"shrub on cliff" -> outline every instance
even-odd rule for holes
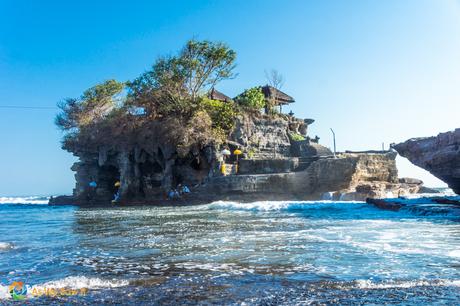
[[[59,103],[58,106],[62,111],[55,117],[55,124],[62,130],[66,132],[73,133],[79,132],[82,127],[95,123],[106,117],[118,103],[122,104],[120,95],[124,88],[125,84],[114,80],[109,80],[88,89],[77,99],[72,98],[68,98]]]
[[[60,105],[61,111],[56,118],[56,125],[66,133],[63,140],[64,148],[72,151],[80,145],[86,147],[96,147],[100,144],[112,144],[118,146],[134,141],[137,135],[143,134],[148,139],[147,134],[156,137],[161,134],[160,140],[169,143],[184,155],[188,149],[195,145],[202,146],[212,142],[223,142],[233,128],[236,111],[233,104],[210,100],[204,97],[208,90],[224,79],[232,78],[235,65],[236,53],[223,43],[191,40],[187,42],[178,55],[159,58],[150,69],[134,80],[126,84],[111,80],[95,86],[85,91],[80,98],[64,100]],[[151,128],[154,122],[172,132],[166,132]],[[126,96],[121,94],[126,87]]]
[[[218,138],[225,138],[220,140],[224,141],[235,125],[235,119],[238,113],[237,109],[236,109],[234,104],[226,102],[214,100],[204,97],[202,97],[199,104],[201,109],[205,111],[210,117],[212,121],[212,127],[215,133]]]
[[[187,124],[181,128],[176,146],[176,150],[178,154],[181,158],[185,157],[191,150],[193,147],[197,147],[200,149],[215,140],[215,136],[212,127],[212,120],[208,113],[204,111],[198,111],[192,116]]]
[[[289,138],[290,136],[291,140],[296,141],[304,141],[305,139],[306,138],[302,135],[294,132],[289,132]]]
[[[266,105],[265,97],[260,87],[254,87],[244,91],[244,92],[235,98],[235,100],[238,104],[244,108],[246,108],[254,110],[259,110],[265,107]]]

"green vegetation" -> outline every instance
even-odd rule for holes
[[[200,41],[190,40],[184,47],[178,55],[160,58],[153,64],[152,69],[146,72],[128,84],[128,104],[144,108],[149,116],[155,118],[170,115],[177,115],[191,117],[199,107],[199,99],[220,81],[234,77],[233,70],[235,66],[236,53],[223,43],[215,43],[207,41]]]
[[[200,104],[201,109],[205,111],[210,117],[212,122],[212,128],[215,135],[219,140],[224,141],[228,135],[234,127],[235,123],[235,117],[237,116],[238,112],[233,103],[218,101],[209,99],[206,97],[202,97],[199,104]]]
[[[254,87],[244,91],[244,92],[237,97],[235,99],[236,102],[244,108],[256,110],[259,110],[265,107],[266,105],[265,97],[260,87]]]
[[[305,140],[305,137],[297,133],[294,133],[290,132],[289,134],[290,138],[294,141],[301,141]]]
[[[68,132],[77,132],[83,127],[99,121],[109,114],[117,106],[117,102],[121,102],[119,95],[124,88],[125,84],[113,80],[109,80],[90,88],[85,91],[80,98],[76,99],[72,98],[68,98],[59,103],[58,106],[62,111],[56,116],[55,121],[56,125],[62,130]]]
[[[59,103],[61,111],[55,118],[56,125],[64,132],[63,147],[71,152],[82,146],[95,146],[105,144],[113,146],[121,146],[128,145],[143,137],[147,139],[156,139],[174,147],[180,156],[185,156],[191,151],[211,143],[223,143],[234,128],[236,117],[243,112],[254,112],[267,107],[265,98],[260,87],[249,88],[237,97],[235,103],[212,100],[207,97],[208,92],[221,81],[235,77],[234,73],[236,53],[225,44],[217,42],[189,40],[177,54],[159,58],[155,61],[151,68],[132,81],[124,82],[109,80],[88,89],[78,98],[68,98]]]
[[[132,81],[124,83],[113,80],[109,80],[88,89],[78,98],[68,98],[57,104],[62,111],[55,117],[55,124],[64,132],[63,147],[71,151],[79,144],[96,146],[103,143],[122,145],[134,139],[133,135],[149,133],[168,140],[183,155],[194,145],[205,145],[211,141],[222,142],[233,128],[237,111],[234,104],[211,100],[205,97],[208,91],[221,81],[234,77],[236,53],[225,44],[217,42],[189,40],[177,55],[158,58],[150,69]]]

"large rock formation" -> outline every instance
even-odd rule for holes
[[[363,153],[359,154],[341,154],[334,158],[324,158],[313,161],[307,169],[299,171],[287,171],[279,173],[250,174],[215,178],[204,185],[202,189],[209,193],[218,195],[219,199],[235,200],[254,199],[267,199],[290,200],[294,199],[307,200],[322,199],[333,200],[364,200],[369,197],[375,198],[396,197],[418,192],[422,182],[417,180],[411,181],[399,181],[395,160],[396,152],[384,152],[374,154]]]
[[[450,188],[454,190],[457,194],[460,194],[460,128],[453,131],[439,134],[435,137],[419,138],[414,138],[393,146],[394,149],[402,156],[407,158],[414,164],[425,169],[435,176],[447,183]]]
[[[368,197],[394,196],[416,192],[421,183],[399,183],[395,161],[395,152],[351,154],[339,154],[335,159],[331,151],[306,137],[308,122],[291,116],[279,115],[274,117],[258,114],[245,114],[236,118],[235,128],[224,145],[211,142],[170,141],[175,139],[174,131],[185,127],[169,122],[152,122],[140,129],[112,139],[104,137],[97,140],[76,138],[74,142],[66,142],[65,148],[80,158],[72,168],[76,173],[76,185],[72,198],[56,199],[52,203],[70,202],[89,205],[110,203],[117,189],[115,182],[120,181],[121,185],[119,189],[121,203],[160,203],[164,201],[165,193],[179,184],[191,186],[192,193],[187,196],[187,202],[204,202],[222,199],[246,200],[299,199],[319,199],[326,193],[330,199],[363,200]],[[228,175],[223,175],[219,167],[222,162],[222,147],[227,147],[232,151],[238,147],[243,153],[238,159],[232,156],[226,158]],[[199,140],[200,130],[190,133]],[[91,187],[91,182],[96,182],[98,187]],[[239,170],[235,176],[237,162]],[[187,147],[182,143],[190,143]]]

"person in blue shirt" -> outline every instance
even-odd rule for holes
[[[189,188],[185,185],[182,187],[182,193],[187,194],[191,192]]]

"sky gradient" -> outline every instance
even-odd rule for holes
[[[61,98],[79,96],[83,90],[105,80],[114,78],[121,81],[133,79],[149,67],[158,56],[174,53],[190,38],[224,41],[237,52],[238,78],[220,83],[218,89],[233,97],[246,88],[266,83],[264,70],[274,68],[281,72],[286,80],[283,90],[298,101],[284,110],[292,109],[297,117],[316,119],[310,130],[310,136],[318,135],[322,144],[332,147],[331,127],[337,132],[337,150],[381,149],[382,143],[400,142],[413,137],[433,135],[460,127],[460,3],[454,0],[322,1],[97,1],[0,1],[0,105],[54,107]],[[61,134],[53,124],[56,109],[33,110],[0,108],[0,196],[11,195],[52,194],[71,193],[74,183],[73,172],[69,169],[76,158],[60,149]],[[406,161],[398,160],[401,175],[421,178],[430,186],[442,185],[439,181]]]

